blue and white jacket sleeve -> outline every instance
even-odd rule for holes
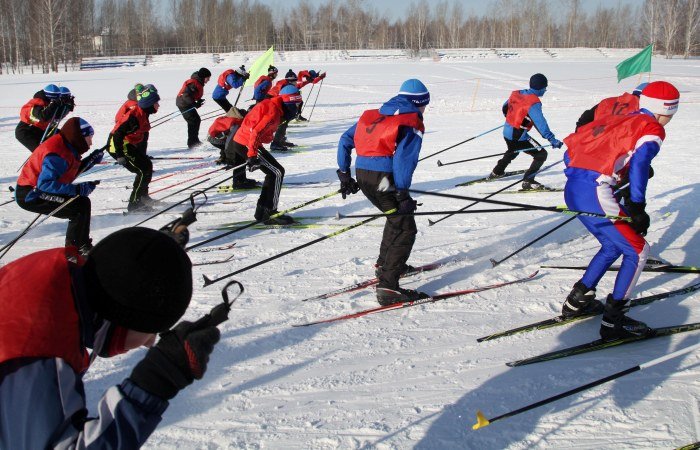
[[[422,146],[422,139],[423,133],[416,129],[409,127],[401,127],[399,135],[397,139],[397,147],[393,159],[393,173],[395,186],[397,190],[405,190],[410,188],[413,174],[417,166],[419,154]]]
[[[353,148],[355,147],[354,138],[357,124],[354,124],[342,135],[338,143],[337,158],[338,167],[341,172],[349,173],[352,162],[352,157],[351,153]]]
[[[542,112],[542,103],[535,103],[529,108],[528,115],[533,122],[534,125],[543,138],[547,139],[548,141],[552,141],[555,137],[554,133],[550,129],[546,120]]]
[[[261,82],[258,86],[254,88],[254,93],[253,98],[256,100],[264,100],[266,97],[267,89],[268,91],[271,86],[271,82],[267,80]]]
[[[63,183],[57,180],[68,170],[68,163],[62,158],[54,154],[49,154],[44,159],[42,163],[42,168],[37,181],[37,189],[42,192],[51,194],[66,195],[70,196],[77,195],[78,189],[76,185]]]
[[[644,203],[649,176],[649,172],[652,159],[657,155],[660,150],[660,143],[656,140],[652,140],[643,143],[637,147],[629,162],[630,201],[637,203]]]

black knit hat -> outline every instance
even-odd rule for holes
[[[293,81],[297,81],[297,76],[295,72],[292,71],[294,70],[289,69],[287,73],[285,74],[285,78],[286,80],[291,82]]]
[[[197,72],[198,75],[201,80],[204,80],[205,78],[209,78],[211,77],[211,73],[207,68],[201,67]]]
[[[545,89],[548,85],[548,81],[545,75],[539,73],[535,73],[537,74],[532,75],[530,79],[529,84],[530,88],[537,90]]]
[[[140,227],[130,227],[111,234],[99,242],[90,252],[83,269],[88,300],[99,316],[117,325],[140,332],[151,333],[166,331],[176,323],[187,309],[192,295],[192,265],[183,248],[170,237],[163,233],[152,229]]]

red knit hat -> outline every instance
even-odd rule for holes
[[[640,98],[640,107],[653,113],[665,116],[671,116],[677,112],[679,104],[680,94],[676,87],[669,83],[664,81],[656,81],[650,83],[642,90]]]

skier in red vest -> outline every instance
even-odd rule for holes
[[[326,72],[320,73],[320,74],[314,70],[301,70],[297,75],[297,88],[301,90],[305,86],[309,84],[316,84],[322,80],[326,77]],[[295,119],[298,121],[307,121],[307,119],[301,115],[304,104],[303,101],[299,107],[299,113]]]
[[[295,115],[289,119],[282,120],[275,133],[272,141],[270,145],[270,151],[286,151],[291,147],[295,147],[296,145],[288,141],[287,138],[286,133],[289,121],[293,119],[298,115],[298,111]],[[285,78],[279,81],[269,90],[268,95],[273,96],[273,97],[279,95],[282,89],[287,86],[295,87],[298,90],[297,76],[290,68],[285,75]],[[300,106],[303,102],[303,98],[299,104]]]
[[[218,329],[209,321],[193,323],[184,321],[170,329],[186,311],[192,295],[192,264],[173,234],[140,227],[129,227],[109,235],[96,245],[85,261],[74,247],[50,249],[28,255],[0,268],[0,418],[0,449],[85,448],[140,448],[155,430],[171,400],[183,389],[204,375],[212,351],[220,336]],[[115,356],[141,346],[152,347],[122,382],[109,388],[88,415],[83,378],[94,358]],[[163,333],[155,346],[156,333]]]
[[[413,174],[416,169],[424,131],[423,113],[430,100],[430,95],[424,84],[416,79],[409,79],[402,84],[398,95],[390,99],[380,109],[366,110],[357,122],[340,137],[337,154],[338,166],[337,174],[341,182],[341,191],[343,198],[360,190],[381,212],[396,211],[405,215],[416,211],[417,203],[409,194]],[[388,213],[376,266],[376,274],[379,281],[376,292],[378,302],[382,305],[411,301],[426,297],[425,293],[399,287],[399,277],[412,268],[407,265],[417,232],[414,215],[394,216]],[[354,147],[358,155],[355,163],[357,180],[353,179],[350,170],[352,161],[351,152]]]
[[[215,163],[222,164],[226,163],[235,166],[240,166],[246,163],[246,157],[236,152],[231,152],[233,156],[233,160],[227,161],[225,149],[231,142],[234,135],[240,127],[247,112],[234,107],[229,110],[225,116],[216,118],[208,131],[208,141],[220,150],[220,158]],[[260,185],[256,180],[246,178],[246,167],[245,166],[233,170],[232,187],[235,189],[251,189]]]
[[[101,161],[103,156],[103,149],[96,150],[84,159],[80,158],[92,145],[94,131],[88,122],[81,118],[74,117],[66,121],[57,134],[52,136],[39,145],[22,168],[17,181],[15,197],[17,203],[21,208],[35,213],[48,214],[65,204],[60,210],[54,213],[55,217],[69,219],[65,242],[67,246],[72,245],[78,247],[81,253],[86,254],[92,247],[90,237],[91,203],[88,197],[98,184],[91,181],[73,184],[77,176]]]
[[[15,130],[16,139],[29,150],[33,152],[42,141],[42,137],[48,138],[55,132],[57,125],[74,107],[74,99],[69,90],[64,87],[60,88],[54,84],[49,84],[42,90],[35,93],[32,99],[27,102],[20,110],[20,121]]]
[[[188,127],[188,134],[187,145],[190,150],[203,144],[199,139],[199,131],[201,119],[197,111],[203,104],[205,100],[203,97],[204,91],[204,86],[209,80],[211,76],[211,72],[206,68],[202,67],[198,71],[193,73],[189,79],[184,82],[176,98],[176,105],[182,113],[182,117],[186,120]]]
[[[270,65],[268,68],[268,75],[261,75],[256,81],[254,85],[254,89],[253,98],[256,102],[256,104],[264,100],[273,97],[268,93],[272,86],[272,83],[278,74],[278,69],[274,66]]]
[[[145,211],[150,210],[155,201],[148,194],[148,187],[152,177],[153,167],[151,160],[146,153],[144,142],[151,127],[149,117],[158,111],[160,97],[154,85],[147,85],[138,96],[137,105],[125,112],[114,125],[109,140],[108,152],[118,163],[136,175],[134,180],[132,192],[129,199],[128,211],[141,210]]]
[[[631,94],[626,92],[619,96],[604,99],[596,105],[582,114],[576,124],[576,132],[582,126],[608,115],[627,115],[639,109],[639,98],[643,89],[649,84],[647,83],[642,83],[635,88]]]
[[[212,94],[213,100],[227,113],[233,105],[228,101],[227,97],[230,90],[242,87],[250,75],[246,70],[244,65],[243,65],[236,69],[227,69],[219,75],[216,86]]]
[[[538,142],[531,137],[528,133],[534,126],[544,138],[548,140],[554,149],[562,148],[563,143],[558,140],[550,129],[543,114],[540,99],[546,92],[549,80],[542,74],[538,73],[531,76],[529,84],[530,88],[512,92],[502,109],[506,120],[503,130],[503,136],[507,146],[507,150],[503,157],[499,160],[489,176],[489,180],[503,176],[506,168],[519,154],[521,150],[540,146]],[[529,150],[523,151],[534,158],[528,170],[524,173],[522,186],[522,190],[541,190],[547,188],[535,180],[535,175],[547,159],[547,151],[541,148],[537,150]]]
[[[626,316],[630,295],[645,264],[650,245],[644,239],[650,224],[650,218],[646,211],[646,191],[651,161],[659,152],[665,136],[665,128],[679,108],[679,91],[670,83],[659,81],[649,84],[642,90],[639,102],[639,110],[627,115],[608,115],[585,125],[564,140],[568,148],[565,153],[566,173],[565,202],[570,209],[594,212],[602,214],[628,216],[631,222],[603,218],[578,216],[579,220],[601,242],[601,248],[591,261],[582,278],[575,285],[562,307],[562,315],[569,317],[592,311],[604,311],[599,334],[605,340],[648,335],[653,331],[643,323]],[[604,308],[595,298],[596,286],[608,269],[622,254],[623,258],[612,293],[608,295]],[[614,196],[614,187],[624,175],[629,179],[630,194],[623,207]]]

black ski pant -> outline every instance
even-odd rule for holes
[[[504,137],[507,145],[507,151],[497,164],[493,170],[494,173],[500,175],[504,173],[508,165],[521,153],[526,153],[532,156],[533,160],[530,166],[524,174],[523,180],[532,180],[537,172],[538,172],[546,160],[548,154],[545,149],[521,151],[520,150],[535,147],[540,145],[537,141],[532,138],[524,141],[511,140]]]
[[[153,173],[153,167],[151,159],[147,156],[146,152],[141,150],[147,145],[143,141],[135,146],[125,141],[124,143],[123,154],[126,161],[123,166],[128,170],[136,175],[133,184],[132,192],[129,199],[130,204],[138,203],[143,195],[148,195],[148,189]],[[109,154],[116,160],[118,157],[115,152],[113,140],[110,140]]]
[[[399,288],[399,278],[406,269],[406,263],[410,256],[417,232],[416,222],[414,216],[393,216],[389,215],[386,219],[377,265],[380,266],[378,287],[393,289]],[[396,198],[393,175],[389,173],[372,171],[361,169],[356,169],[357,181],[363,193],[380,211],[385,212],[399,207],[399,203]],[[384,190],[380,190],[380,186],[389,186]]]
[[[258,157],[261,165],[260,170],[265,174],[265,178],[259,199],[257,203],[258,207],[266,208],[270,211],[275,211],[277,208],[285,171],[282,165],[266,150],[262,146],[258,148]],[[234,152],[247,161],[247,147],[243,146],[232,139],[226,149],[227,160],[234,160]]]
[[[45,131],[38,127],[33,126],[23,122],[19,122],[15,130],[15,136],[17,140],[31,152],[33,152],[40,144]]]
[[[73,200],[60,210],[53,215],[56,217],[70,220],[69,221],[66,233],[66,245],[74,245],[79,248],[84,244],[89,242],[91,211],[91,202],[88,197],[80,196]],[[43,214],[49,214],[64,203],[72,198],[60,195],[40,193],[39,197],[35,198],[30,201],[26,201],[26,196],[34,189],[30,186],[17,186],[15,195],[17,204],[23,209],[33,212]]]
[[[276,131],[272,142],[279,145],[283,145],[286,140],[286,134],[288,126],[288,121],[283,119]]]
[[[214,99],[214,101],[225,111],[223,112],[228,112],[233,106],[228,100],[226,97],[224,97],[220,99]]]
[[[235,151],[232,146],[236,142],[228,138],[226,144],[216,144],[209,140],[214,146],[220,149],[221,153],[221,157],[225,160],[227,164],[231,164],[235,167],[246,163],[247,158],[243,155]],[[246,167],[244,166],[233,170],[232,184],[235,186],[238,183],[242,183],[247,179],[246,174]]]
[[[183,112],[182,117],[186,120],[187,124],[188,137],[187,142],[187,147],[192,147],[192,146],[200,143],[199,137],[199,132],[201,121],[201,119],[196,109],[193,109],[188,111],[186,110],[190,108],[180,108],[180,111]]]

